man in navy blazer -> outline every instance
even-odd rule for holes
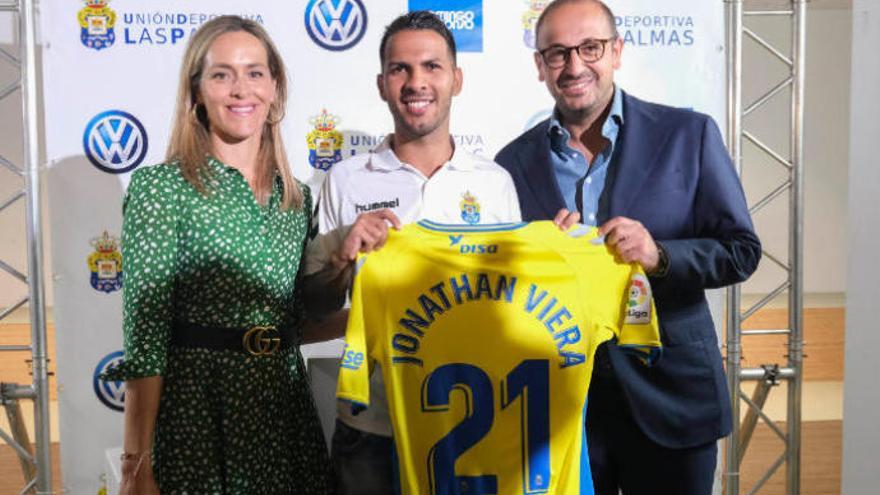
[[[731,409],[716,334],[703,290],[745,281],[757,267],[761,252],[740,184],[715,123],[706,115],[642,101],[620,90],[612,81],[623,50],[610,9],[598,0],[558,0],[550,4],[537,23],[535,63],[556,104],[553,116],[515,139],[495,159],[513,175],[524,221],[554,218],[561,207],[580,212],[584,223],[597,225],[607,244],[623,262],[639,262],[649,275],[661,328],[664,353],[657,366],[647,368],[612,345],[604,345],[597,354],[587,409],[588,448],[596,493],[606,494],[694,494],[710,494],[717,457],[716,441],[731,432]]]

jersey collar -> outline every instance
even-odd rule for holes
[[[416,170],[414,167],[399,160],[391,146],[393,139],[393,133],[387,135],[379,145],[373,150],[369,165],[371,169],[377,170],[394,171],[404,168]],[[458,170],[472,170],[474,166],[473,160],[469,159],[466,152],[458,148],[450,135],[453,147],[453,157],[441,167],[441,170],[446,168]]]

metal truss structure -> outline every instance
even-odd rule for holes
[[[728,145],[738,173],[743,171],[743,140],[747,141],[786,171],[785,179],[768,194],[749,207],[752,214],[781,199],[787,193],[789,222],[787,259],[764,248],[763,258],[781,268],[787,274],[784,281],[749,308],[743,309],[739,286],[729,288],[727,302],[727,333],[726,366],[733,410],[734,426],[725,448],[724,490],[726,495],[738,495],[740,491],[739,469],[756,426],[760,419],[780,438],[785,447],[783,452],[747,493],[757,493],[780,467],[786,465],[786,493],[792,495],[800,493],[801,436],[801,402],[803,375],[803,190],[803,142],[806,18],[807,0],[787,0],[785,8],[761,5],[762,1],[725,0],[727,8],[728,88]],[[787,76],[754,101],[743,107],[743,38],[750,40],[787,67]],[[784,152],[776,151],[756,134],[745,128],[743,119],[781,93],[788,93],[790,106],[789,123],[790,149]],[[742,339],[770,335],[787,335],[787,363],[766,365],[756,368],[742,368]],[[743,322],[781,295],[787,293],[788,329],[743,330]],[[788,50],[779,49],[746,25],[745,18],[773,16],[791,21],[791,44]],[[766,415],[762,409],[772,387],[782,381],[788,382],[787,415],[784,430]],[[758,382],[750,397],[741,389],[742,381]],[[744,419],[740,422],[742,404],[748,407]]]
[[[27,238],[27,274],[0,259],[0,269],[23,283],[22,295],[8,307],[0,308],[0,320],[6,318],[17,309],[27,305],[30,317],[31,343],[24,345],[1,345],[0,351],[31,351],[32,383],[26,385],[10,383],[0,383],[0,401],[9,419],[10,433],[0,429],[0,438],[18,454],[24,476],[22,493],[50,494],[52,489],[50,451],[48,366],[43,269],[41,201],[39,159],[35,19],[34,0],[0,0],[0,13],[10,13],[16,21],[16,44],[19,53],[13,53],[0,47],[0,63],[9,64],[20,76],[7,84],[0,83],[0,100],[19,96],[22,104],[23,154],[22,165],[18,165],[3,155],[4,150],[0,150],[0,166],[21,179],[21,187],[6,198],[0,198],[0,214],[7,213],[10,207],[22,200],[25,204],[25,226]],[[34,415],[35,449],[31,445],[19,405],[22,400],[33,401]]]

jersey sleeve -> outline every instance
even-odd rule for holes
[[[650,285],[648,278],[640,266],[632,263],[629,273],[629,279],[626,285],[626,292],[622,295],[618,341],[618,346],[627,352],[633,354],[648,365],[654,364],[661,355],[661,345],[659,333],[659,325]]]
[[[368,275],[363,269],[368,257],[363,255],[357,260],[357,269],[353,283],[351,299],[351,305],[345,337],[345,343],[341,359],[337,385],[337,398],[352,404],[354,409],[360,409],[369,405],[370,389],[370,358],[368,350],[367,331],[369,324],[370,310],[378,307],[372,295],[370,284],[364,284],[364,280]]]

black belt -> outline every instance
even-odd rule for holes
[[[205,326],[187,322],[176,322],[173,327],[171,341],[172,345],[181,347],[202,348],[216,350],[239,350],[254,356],[271,355],[290,347],[296,342],[297,333],[293,326],[289,325],[276,326],[270,325],[260,325],[244,328],[236,328]]]

